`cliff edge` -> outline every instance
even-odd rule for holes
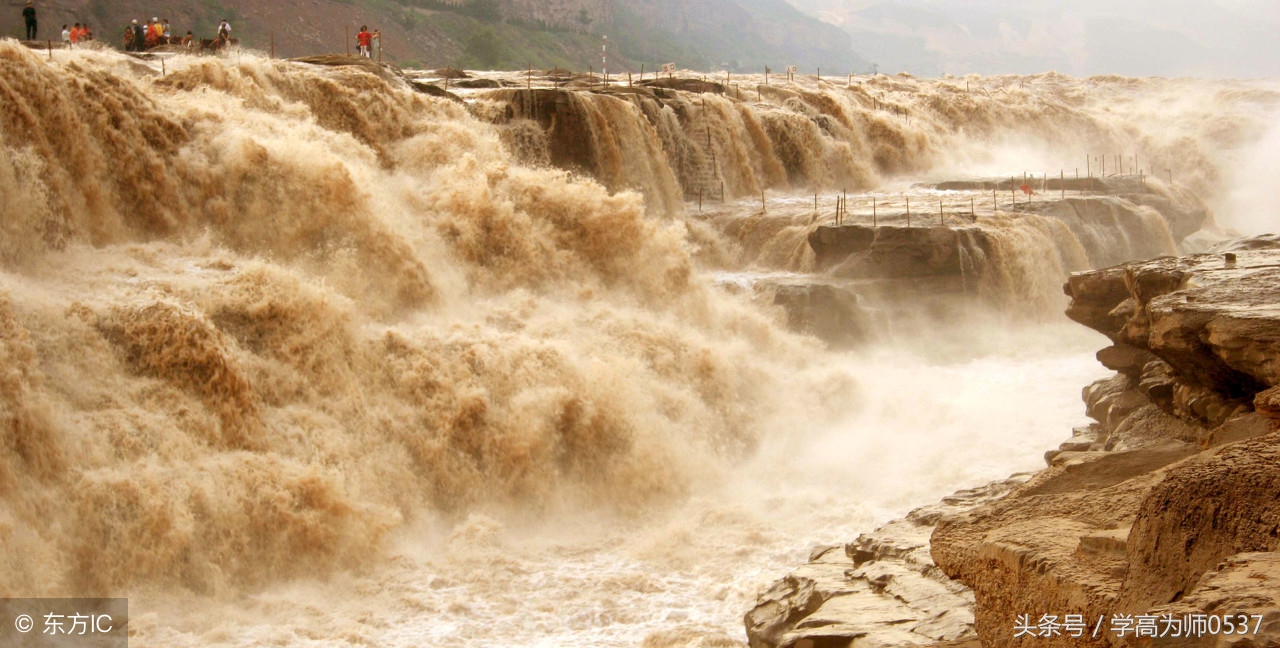
[[[1097,356],[1116,375],[1085,388],[1083,396],[1094,422],[1045,457],[1050,466],[1000,500],[942,519],[931,536],[932,559],[943,572],[973,589],[975,628],[985,646],[1276,646],[1280,644],[1280,250],[1271,245],[1242,246],[1233,252],[1151,260],[1073,274],[1064,289],[1071,298],[1068,317],[1107,335],[1113,343]],[[1088,624],[1078,633],[1052,627],[1070,616]],[[1246,620],[1246,631],[1228,631],[1221,620]],[[1209,624],[1190,632],[1194,614]]]

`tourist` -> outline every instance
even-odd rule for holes
[[[357,36],[358,49],[359,55],[367,58],[371,58],[371,48],[373,35],[368,30],[367,26],[362,25]]]
[[[194,41],[193,31],[188,31],[182,39],[181,43],[185,48],[190,49],[193,47]]]
[[[161,31],[164,44],[172,44],[172,34],[171,27],[168,20],[164,18],[163,23],[162,29]]]
[[[145,42],[148,49],[158,46],[162,35],[162,28],[158,18],[154,17],[149,21],[145,34]]]
[[[25,23],[26,31],[26,40],[36,40],[37,36],[37,25],[36,10],[33,5],[33,0],[27,0],[25,7],[22,12]]]
[[[68,25],[64,24],[61,35],[62,42],[66,45],[70,46],[71,42],[71,33]]]
[[[85,23],[82,28],[81,37],[81,41],[92,41],[94,38],[92,31],[87,23]]]
[[[143,26],[135,19],[132,23],[134,35],[133,42],[134,51],[138,52],[142,52],[146,50],[145,40],[146,38],[146,32]]]
[[[229,43],[231,35],[231,26],[228,20],[223,19],[218,28],[218,34],[220,38]]]
[[[134,35],[134,30],[132,25],[126,25],[122,39],[122,45],[125,52],[134,51],[133,43]]]

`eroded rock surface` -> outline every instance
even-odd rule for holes
[[[1072,301],[1068,316],[1107,335],[1114,345],[1099,352],[1099,360],[1118,374],[1087,387],[1083,393],[1089,416],[1097,421],[1045,456],[1050,466],[1003,499],[942,520],[932,536],[932,556],[944,572],[974,589],[976,630],[987,646],[1127,645],[1142,646],[1280,646],[1280,432],[1277,427],[1280,416],[1280,251],[1240,246],[1235,253],[1159,259],[1073,275],[1065,288]],[[1092,623],[1105,615],[1245,615],[1258,621],[1255,633],[1174,638],[1119,636],[1107,627],[1096,637],[1042,636],[1015,632],[1020,614],[1036,620],[1045,615],[1079,614]]]
[[[919,509],[845,545],[815,548],[809,563],[772,585],[744,618],[751,648],[810,648],[829,647],[926,646],[974,641],[972,595],[965,586],[948,578],[934,563],[929,552],[929,536],[940,518],[988,503],[1011,491],[1030,476],[1022,475],[981,488],[956,493],[940,503]]]

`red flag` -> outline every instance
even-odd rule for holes
[[[1024,184],[1019,187],[1024,193],[1032,196],[1033,192],[1029,184]]]

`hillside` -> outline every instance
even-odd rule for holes
[[[796,7],[846,31],[853,39],[853,47],[885,73],[906,71],[917,75],[1035,73],[1052,70],[1076,76],[1115,74],[1130,76],[1197,76],[1242,78],[1280,75],[1280,46],[1274,35],[1280,27],[1280,10],[1274,0],[1210,0],[1170,3],[1159,0],[1052,0],[1040,3],[1015,2],[1011,0],[971,0],[962,4],[947,0],[790,0]]]
[[[235,33],[249,47],[268,49],[273,40],[278,56],[294,56],[345,51],[348,29],[352,37],[363,23],[382,30],[385,58],[402,66],[518,69],[530,65],[542,68],[560,66],[575,70],[599,69],[601,35],[610,37],[609,68],[625,72],[672,62],[688,69],[754,71],[768,64],[777,70],[790,63],[805,69],[824,67],[836,73],[863,68],[866,64],[853,52],[848,35],[778,0],[488,0],[280,0],[269,4],[247,0],[173,0],[162,10],[140,0],[42,0],[37,2],[41,23],[40,38],[56,38],[62,23],[89,22],[101,40],[117,43],[119,34],[130,19],[168,18],[178,34],[191,29],[197,37],[211,37],[222,17],[232,21]],[[0,34],[17,37],[22,33],[19,0],[6,0],[0,19]]]

